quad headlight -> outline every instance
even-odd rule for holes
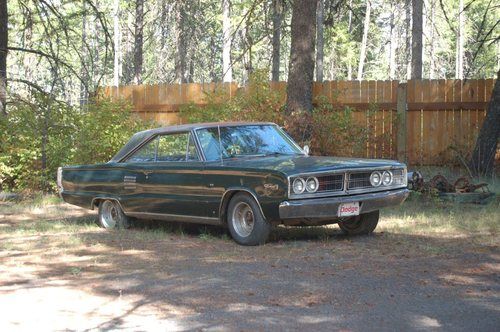
[[[319,184],[318,179],[315,177],[309,177],[306,181],[306,188],[307,192],[312,193],[316,192],[318,190]]]
[[[382,174],[382,183],[384,186],[388,186],[392,184],[393,179],[393,175],[391,171],[384,171]]]
[[[293,187],[293,192],[296,194],[300,194],[304,192],[306,188],[306,182],[301,178],[296,178],[293,182],[292,189]]]
[[[310,177],[305,180],[304,178],[299,177],[295,179],[294,180],[292,184],[293,193],[296,194],[301,194],[305,192],[309,193],[313,193],[317,191],[319,187],[319,182],[317,178],[315,177]]]
[[[382,183],[382,175],[380,172],[376,171],[370,175],[370,182],[372,186],[377,187],[381,185]]]

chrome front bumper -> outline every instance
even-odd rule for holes
[[[410,191],[407,188],[373,193],[336,197],[311,199],[293,200],[282,202],[279,207],[279,214],[281,219],[294,219],[337,218],[339,205],[343,203],[356,202],[360,202],[360,213],[366,213],[377,210],[384,207],[401,204],[408,196]]]

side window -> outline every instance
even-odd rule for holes
[[[127,160],[127,162],[154,162],[155,160],[156,145],[157,145],[158,138],[156,138],[149,142],[137,151],[130,157]]]
[[[199,159],[196,152],[196,147],[191,137],[190,133],[181,133],[177,134],[174,134],[159,136],[157,155],[156,161],[194,161]]]
[[[127,162],[146,162],[179,161],[198,161],[199,159],[195,143],[190,133],[175,133],[177,134],[160,135],[149,142],[127,159]]]

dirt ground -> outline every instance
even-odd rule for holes
[[[498,331],[500,324],[500,254],[497,232],[478,228],[472,234],[448,228],[446,232],[415,232],[397,224],[419,221],[418,208],[401,207],[395,211],[383,211],[380,226],[372,236],[349,238],[342,235],[336,226],[315,228],[278,228],[267,245],[256,247],[237,246],[221,228],[142,222],[125,231],[105,231],[96,227],[93,213],[61,203],[17,207],[5,202],[0,204],[0,330],[145,330],[181,331],[188,330],[333,330],[356,331],[375,330]],[[500,222],[498,206],[478,211],[495,224]],[[462,218],[460,212],[453,220]]]

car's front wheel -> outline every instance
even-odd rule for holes
[[[98,217],[99,225],[104,228],[108,229],[123,228],[128,228],[130,224],[130,220],[124,213],[120,205],[116,201],[110,200],[105,200],[99,203],[99,208]]]
[[[379,210],[363,214],[340,221],[338,224],[341,229],[345,234],[352,235],[360,235],[369,234],[373,232],[378,225],[379,217]]]
[[[257,245],[265,243],[271,231],[272,226],[266,221],[262,213],[258,204],[252,196],[246,193],[238,193],[234,195],[229,204],[227,214],[227,221],[229,230],[234,240],[241,245]]]

